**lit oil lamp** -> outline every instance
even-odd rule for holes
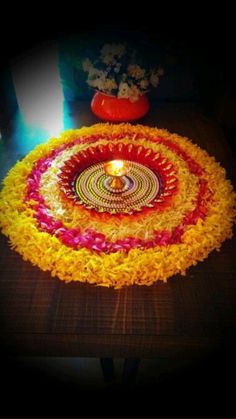
[[[105,163],[104,166],[105,173],[111,178],[109,185],[112,189],[116,190],[120,190],[124,188],[125,182],[123,178],[127,173],[129,169],[128,164],[126,161],[122,160],[112,160]]]

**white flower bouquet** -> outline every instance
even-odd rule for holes
[[[159,78],[165,73],[161,67],[152,68],[148,65],[143,65],[143,59],[137,57],[137,51],[126,44],[105,44],[100,51],[100,55],[98,59],[93,62],[87,57],[83,62],[83,70],[88,73],[87,83],[92,88],[105,94],[115,96],[119,98],[128,98],[132,103],[138,100],[140,96],[148,92],[151,87],[157,87],[159,83]]]

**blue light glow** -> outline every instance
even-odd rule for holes
[[[49,136],[57,136],[63,129],[63,95],[58,68],[58,52],[55,44],[49,44],[46,48],[38,49],[25,57],[21,58],[13,67],[13,78],[18,104],[26,125],[34,127],[38,130],[46,131]]]

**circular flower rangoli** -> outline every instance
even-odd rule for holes
[[[235,194],[230,183],[225,177],[225,170],[204,151],[187,139],[160,129],[124,124],[118,125],[98,124],[91,127],[67,131],[58,138],[54,138],[36,148],[13,167],[5,179],[0,201],[0,221],[3,233],[9,237],[12,245],[25,259],[65,281],[77,281],[93,283],[98,285],[119,287],[132,284],[149,285],[158,280],[164,280],[177,273],[185,274],[187,268],[206,258],[213,249],[219,250],[224,239],[231,238],[235,214]],[[124,161],[129,168],[123,179],[122,188],[118,191],[113,189],[104,170],[104,163],[118,159]]]

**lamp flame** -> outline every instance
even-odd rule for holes
[[[104,165],[104,169],[107,175],[112,176],[118,177],[123,176],[128,172],[128,164],[126,161],[122,160],[111,160],[113,161],[106,162]]]

